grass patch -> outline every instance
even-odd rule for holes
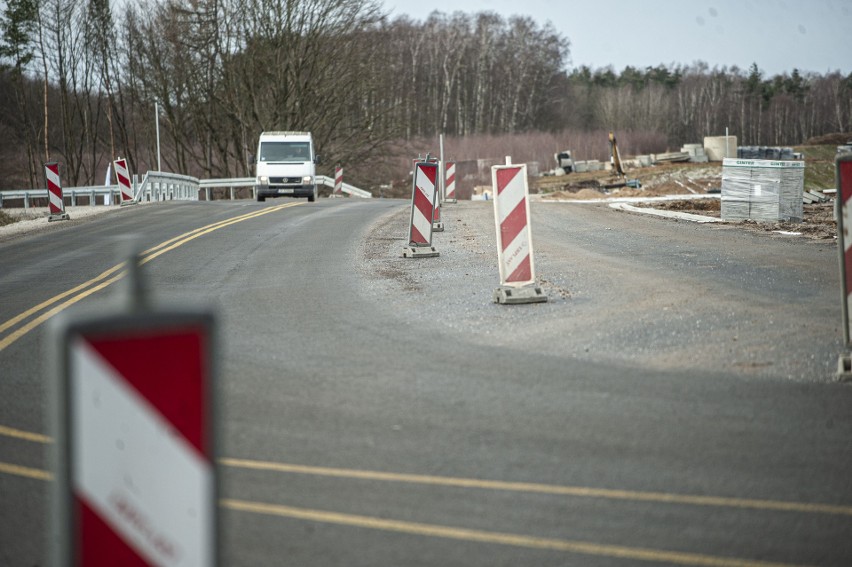
[[[799,146],[795,148],[795,151],[804,153],[806,163],[804,185],[806,190],[811,189],[815,189],[819,190],[833,188],[836,186],[835,177],[835,167],[836,145],[813,145],[809,146]]]
[[[18,219],[1,210],[0,211],[0,226],[5,226],[17,222]]]

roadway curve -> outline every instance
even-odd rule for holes
[[[600,206],[533,203],[537,271],[549,303],[506,307],[489,302],[498,280],[490,204],[465,202],[445,208],[446,232],[434,235],[439,259],[402,259],[408,206],[402,201],[337,199],[311,204],[283,201],[158,204],[123,210],[80,224],[0,244],[0,324],[85,282],[87,286],[50,305],[86,294],[74,307],[102,309],[122,295],[120,281],[93,292],[111,276],[97,277],[117,264],[117,235],[135,233],[141,248],[154,250],[143,270],[158,302],[212,304],[219,320],[222,463],[222,516],[224,565],[624,565],[640,563],[691,565],[845,565],[852,562],[852,389],[831,381],[831,370],[841,349],[834,244],[745,233],[729,226],[713,227],[623,213]],[[48,334],[38,319],[47,307],[0,331],[0,565],[37,565],[48,542],[44,517],[49,481],[45,394],[49,387]]]

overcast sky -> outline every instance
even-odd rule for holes
[[[755,61],[766,76],[788,72],[795,68],[801,71],[852,73],[852,0],[477,0],[383,0],[386,9],[393,15],[407,14],[422,21],[434,10],[449,13],[456,11],[471,13],[494,11],[504,16],[525,15],[542,24],[548,21],[571,43],[569,69],[583,65],[599,68],[611,65],[618,72],[628,65],[641,68],[663,64],[689,64],[701,60],[713,67],[734,66],[746,69]]]

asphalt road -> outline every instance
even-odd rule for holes
[[[135,233],[142,249],[153,250],[143,269],[157,303],[209,304],[218,315],[220,339],[222,564],[249,565],[849,565],[852,557],[852,388],[832,382],[832,369],[841,351],[835,245],[647,217],[596,206],[533,203],[536,269],[549,303],[523,306],[494,306],[490,296],[498,282],[490,203],[463,203],[445,208],[446,231],[434,237],[440,258],[401,259],[409,212],[404,201],[338,199],[309,204],[300,201],[159,204],[111,213],[90,222],[0,244],[0,565],[39,565],[49,544],[45,516],[49,478],[45,395],[52,377],[47,360],[46,309],[85,295],[72,308],[105,309],[121,297],[122,280],[95,291],[112,276],[98,277],[117,264],[119,234]],[[81,288],[9,325],[18,314],[85,283]]]

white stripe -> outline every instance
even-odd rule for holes
[[[129,190],[130,188],[130,178],[125,159],[124,160],[114,162],[116,174],[118,181],[118,183],[122,189],[122,195],[132,196]]]
[[[850,246],[852,246],[852,202],[847,202],[847,205],[842,206],[843,224],[844,232],[841,236],[843,240],[844,252],[849,250]],[[852,267],[847,267],[846,269],[852,269]]]
[[[525,178],[524,171],[520,170],[516,175],[499,194],[495,189],[494,193],[494,197],[497,201],[499,216],[498,221],[501,225],[507,217],[524,199],[526,195]]]
[[[46,176],[48,182],[53,184],[57,186],[57,187],[61,187],[60,176],[49,168],[45,168]]]
[[[413,225],[428,242],[430,239],[432,227],[432,220],[427,218],[415,207],[413,222]]]
[[[127,165],[126,167],[126,162],[120,161],[115,161],[114,164],[116,173],[124,176],[125,177],[129,177],[128,170]]]
[[[530,253],[530,242],[528,229],[523,229],[515,238],[503,252],[501,257],[503,270],[501,275],[502,283],[505,284],[507,279]],[[527,280],[524,282],[511,282],[514,283],[526,283],[533,280]]]
[[[71,359],[73,488],[118,534],[152,564],[168,566],[209,565],[212,559],[215,504],[212,500],[212,464],[206,460],[84,340],[78,337],[73,341]]]
[[[51,191],[49,191],[49,200],[51,205],[55,208],[60,210],[64,210],[64,201],[60,196],[55,194]]]
[[[421,171],[418,175],[417,182],[416,186],[427,198],[430,204],[434,204],[435,184],[431,182],[424,172]]]

